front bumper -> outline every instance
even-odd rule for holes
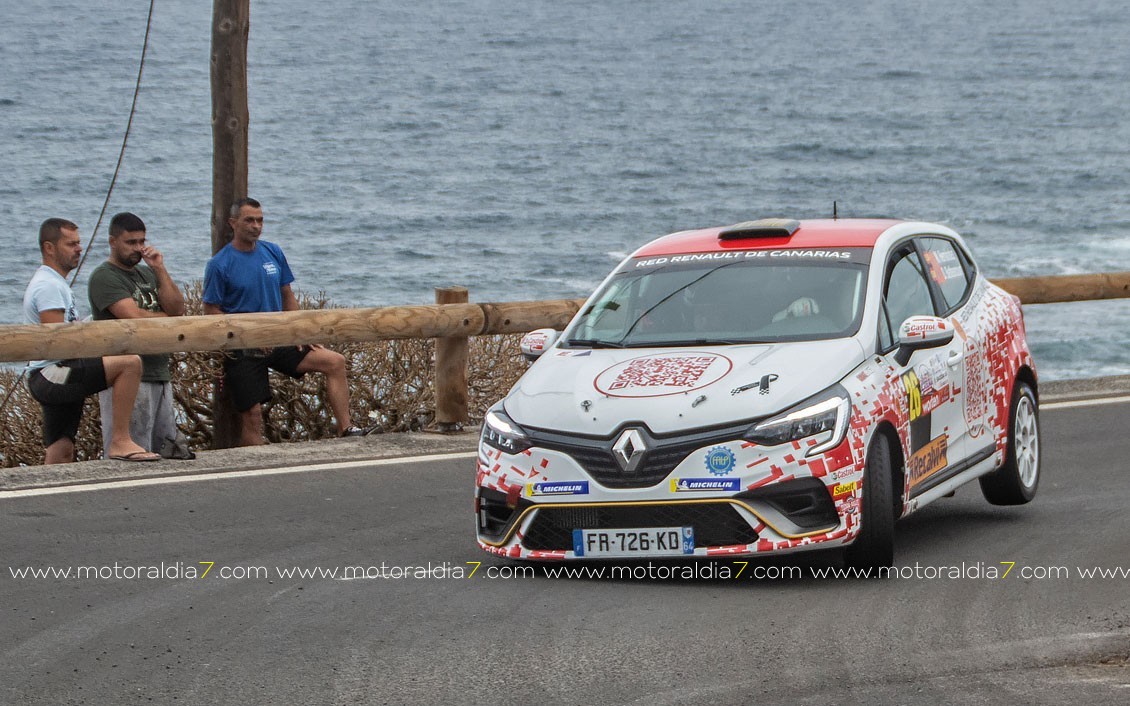
[[[480,444],[476,488],[477,540],[485,551],[512,558],[554,560],[589,558],[574,550],[575,531],[656,528],[693,528],[693,552],[688,545],[685,556],[750,556],[829,547],[851,542],[857,533],[862,460],[854,458],[850,436],[836,448],[808,458],[805,449],[818,443],[811,439],[766,448],[740,439],[696,447],[684,445],[678,458],[644,469],[637,480],[610,479],[606,468],[594,464],[588,449],[572,455],[559,448],[535,447],[512,456],[486,444]],[[728,469],[711,468],[709,458],[728,453],[732,459]],[[633,550],[616,556],[651,558],[664,554]]]

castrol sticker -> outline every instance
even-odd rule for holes
[[[918,316],[909,318],[902,324],[900,334],[903,337],[914,339],[925,339],[936,332],[946,331],[947,327],[946,322],[932,317]]]
[[[644,356],[619,363],[605,370],[597,376],[593,384],[600,393],[613,397],[648,398],[691,392],[713,384],[729,373],[733,367],[732,360],[722,355],[703,352],[675,352],[665,354]]]
[[[523,353],[536,353],[543,352],[549,340],[549,336],[543,331],[537,330],[528,333],[521,338],[520,345]]]

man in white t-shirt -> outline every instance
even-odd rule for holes
[[[126,461],[155,461],[161,458],[158,454],[148,452],[132,440],[129,433],[129,420],[140,382],[141,362],[138,355],[126,355],[95,358],[33,361],[29,363],[28,389],[43,408],[44,428],[45,464],[73,462],[76,437],[85,397],[110,387],[113,393],[114,420],[109,448],[111,458]],[[41,224],[39,236],[42,264],[30,281],[23,300],[25,322],[32,324],[66,323],[78,320],[73,294],[64,277],[78,266],[82,251],[77,225],[65,219],[49,218]]]

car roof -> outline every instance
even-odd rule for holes
[[[799,226],[791,236],[758,236],[743,238],[719,239],[719,233],[735,226],[726,226],[678,232],[657,239],[643,246],[634,253],[633,257],[647,257],[691,253],[716,252],[731,250],[792,249],[859,247],[872,248],[880,236],[891,227],[903,222],[895,219],[818,219],[798,221]]]

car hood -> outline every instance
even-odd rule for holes
[[[864,360],[864,350],[854,338],[823,341],[693,348],[548,350],[521,378],[504,402],[505,412],[519,425],[585,435],[609,435],[626,422],[641,422],[654,433],[661,434],[746,420],[777,413],[841,380]]]

